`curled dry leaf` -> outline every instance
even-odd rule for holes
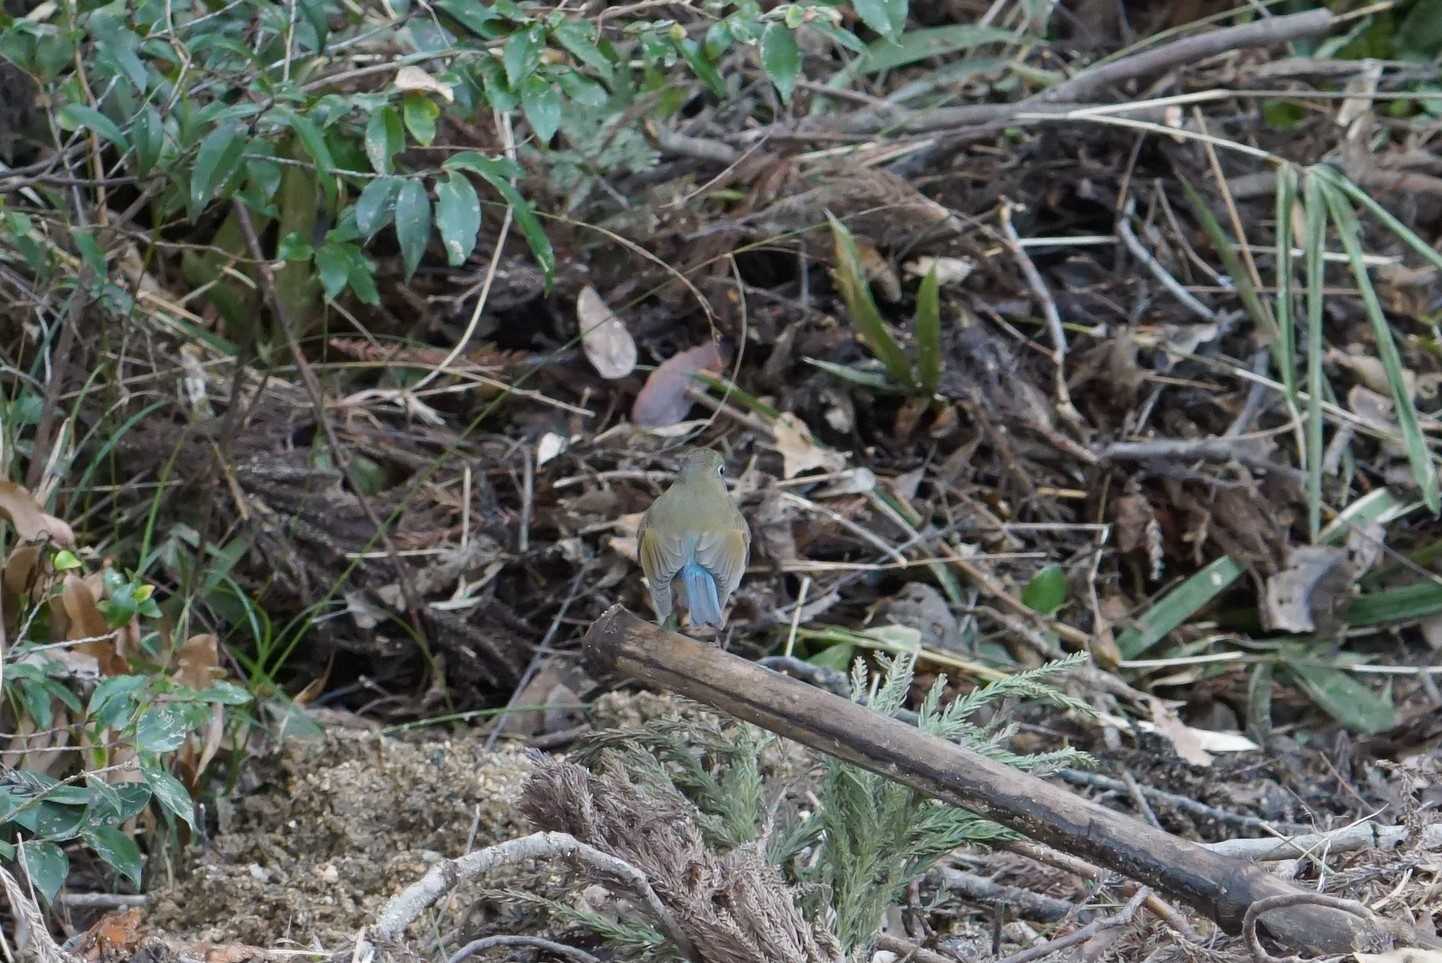
[[[66,522],[45,512],[32,494],[26,488],[11,482],[0,482],[0,515],[11,521],[22,541],[33,541],[48,540],[67,548],[73,548],[75,544],[74,532]]]
[[[408,65],[397,70],[393,85],[396,90],[404,92],[418,91],[425,92],[433,92],[441,96],[448,102],[453,103],[455,98],[452,86],[438,80],[419,67]]]
[[[635,368],[638,356],[635,341],[620,319],[613,313],[593,287],[588,285],[581,292],[577,301],[577,315],[583,347],[587,357],[602,377],[613,380],[628,376]]]
[[[687,393],[695,374],[705,371],[718,373],[724,368],[725,361],[718,345],[712,341],[678,353],[665,361],[654,370],[636,399],[632,411],[632,420],[636,425],[649,428],[659,428],[673,425],[685,419],[692,403]]]
[[[182,644],[175,658],[176,669],[172,674],[172,680],[195,690],[203,690],[209,687],[214,680],[225,674],[220,664],[217,636],[210,634],[197,634]]]
[[[1285,568],[1268,579],[1262,613],[1263,623],[1269,630],[1292,632],[1315,632],[1326,637],[1334,636],[1343,629],[1342,615],[1351,599],[1350,589],[1358,573],[1346,550],[1328,546],[1306,546],[1291,550]]]
[[[823,446],[814,441],[809,430],[794,413],[787,412],[778,417],[772,427],[775,447],[783,456],[783,477],[789,480],[804,472],[815,469],[831,472],[843,470],[846,464],[845,458],[838,452]]]

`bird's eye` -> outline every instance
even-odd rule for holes
[[[725,474],[725,465],[718,465],[717,471],[718,477]]]

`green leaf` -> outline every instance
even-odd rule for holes
[[[549,143],[560,124],[562,105],[560,93],[547,76],[541,73],[532,73],[521,86],[521,97],[523,110],[537,137],[543,143]]]
[[[484,58],[475,64],[474,68],[479,77],[487,101],[493,110],[507,112],[515,109],[519,101],[506,79],[504,70],[498,62],[491,58]]]
[[[1347,673],[1339,669],[1296,662],[1287,662],[1284,668],[1316,704],[1335,719],[1353,731],[1374,734],[1391,728],[1396,722],[1395,707],[1389,698],[1377,695],[1368,687],[1358,682]]]
[[[114,826],[95,826],[87,829],[82,835],[87,844],[94,850],[101,860],[138,887],[141,881],[142,865],[138,846],[130,836]]]
[[[848,228],[828,212],[827,216],[831,226],[837,263],[836,275],[852,322],[865,343],[883,364],[897,386],[908,389],[915,388],[911,364],[882,318],[869,290],[854,239]]]
[[[1021,600],[1029,608],[1043,615],[1051,616],[1066,602],[1067,584],[1064,571],[1060,565],[1049,565],[1030,579],[1021,594]]]
[[[838,643],[824,648],[805,660],[809,664],[824,668],[829,668],[843,673],[848,672],[855,657],[856,645],[849,643]]]
[[[468,0],[439,0],[435,5],[453,17],[465,27],[483,39],[491,39],[494,31],[488,26],[501,19],[489,5]]]
[[[1137,628],[1129,630],[1117,638],[1118,647],[1125,659],[1132,659],[1158,642],[1218,596],[1246,571],[1246,566],[1233,560],[1228,556],[1222,556],[1196,573],[1156,602],[1148,612],[1139,619]]]
[[[290,262],[303,262],[311,260],[314,256],[314,248],[299,232],[293,231],[284,235],[280,240],[277,246],[276,257],[280,260]]]
[[[868,46],[866,55],[857,63],[857,73],[868,74],[891,70],[930,58],[947,56],[955,53],[993,44],[1015,46],[1024,41],[1035,42],[1035,38],[1026,38],[1021,34],[996,28],[963,24],[910,31],[895,42],[889,39],[874,42]]]
[[[440,113],[440,107],[428,97],[421,93],[411,92],[406,95],[403,101],[403,115],[406,128],[420,145],[429,146],[434,142],[437,123]]]
[[[324,0],[297,0],[300,11],[308,23],[315,31],[319,50],[316,52],[323,52],[328,38],[329,26]]]
[[[391,159],[404,148],[404,133],[400,113],[392,106],[386,105],[373,110],[368,120],[364,138],[365,151],[374,171],[380,174],[390,174],[392,170]]]
[[[355,205],[355,220],[357,228],[368,239],[389,223],[393,215],[395,196],[404,182],[401,178],[392,177],[373,178],[363,190]]]
[[[236,706],[249,704],[252,700],[252,696],[247,690],[240,686],[225,680],[217,680],[205,689],[197,693],[197,698],[205,702]]]
[[[24,841],[18,845],[17,859],[25,869],[34,888],[48,903],[53,901],[68,875],[69,859],[59,845],[45,841]]]
[[[352,261],[348,280],[352,290],[363,303],[374,306],[380,304],[380,296],[374,279],[373,270],[366,258],[358,254]],[[249,695],[240,690],[246,701],[250,699]]]
[[[836,377],[874,391],[891,394],[904,394],[903,390],[891,380],[883,370],[866,370],[817,359],[805,357],[806,362]]]
[[[715,97],[724,98],[727,92],[724,79],[709,58],[702,44],[689,38],[682,38],[676,45],[696,75],[707,87]]]
[[[148,105],[138,116],[132,130],[135,149],[136,174],[143,177],[149,174],[160,158],[164,142],[163,122],[157,109]]]
[[[163,768],[154,757],[143,757],[140,766],[141,774],[156,799],[163,808],[181,819],[195,832],[196,826],[194,819],[194,803],[188,792],[182,783]]]
[[[303,148],[315,163],[317,170],[317,180],[329,204],[334,206],[338,195],[338,189],[334,175],[335,163],[320,128],[311,120],[290,110],[280,112],[297,136]]]
[[[185,711],[186,706],[169,703],[151,707],[143,713],[136,727],[135,744],[138,751],[152,753],[174,751],[180,747],[194,727],[191,715]]]
[[[1297,195],[1297,170],[1291,163],[1283,163],[1278,171],[1275,192],[1275,273],[1278,281],[1274,313],[1277,325],[1277,340],[1273,346],[1278,368],[1285,385],[1287,397],[1294,406],[1297,402],[1295,330],[1293,318],[1294,304],[1293,232],[1292,215]]]
[[[942,356],[940,337],[939,284],[934,262],[919,288],[915,317],[915,333],[917,344],[917,361],[919,388],[922,394],[929,396],[934,394],[939,383],[942,367]]]
[[[394,217],[396,234],[402,253],[408,279],[413,275],[424,253],[431,226],[431,206],[423,183],[417,180],[407,180],[400,189],[396,200]]]
[[[351,265],[350,258],[345,245],[334,243],[326,243],[316,250],[315,257],[315,264],[325,295],[331,299],[337,298],[347,286]]]
[[[520,176],[520,169],[513,163],[504,159],[491,158],[473,151],[456,154],[445,162],[445,168],[471,171],[481,177],[497,191],[509,204],[513,215],[543,272],[549,285],[554,278],[555,258],[552,246],[530,204],[510,182],[509,178]]]
[[[860,19],[872,30],[883,37],[891,39],[898,28],[893,27],[890,11],[885,0],[853,0],[852,5]]]
[[[761,54],[763,68],[785,102],[789,102],[799,74],[801,61],[800,51],[792,32],[782,24],[774,23],[768,25],[763,33],[761,43]]]
[[[612,63],[597,44],[597,34],[595,26],[589,21],[577,18],[565,20],[552,29],[551,35],[562,47],[579,61],[597,72],[604,79],[609,80],[612,70]]]
[[[59,118],[64,126],[70,129],[80,130],[88,128],[101,136],[122,151],[129,150],[130,144],[118,125],[99,110],[80,104],[72,103],[60,108]]]
[[[504,46],[502,59],[507,81],[512,89],[519,89],[522,82],[532,74],[540,62],[544,36],[544,29],[538,25],[514,33],[508,38]]]
[[[202,140],[192,173],[188,201],[188,212],[191,219],[195,219],[235,170],[243,154],[246,142],[243,136],[244,128],[240,123],[232,122],[216,128]]]
[[[437,183],[437,208],[436,219],[450,266],[458,266],[464,263],[474,249],[481,220],[480,202],[476,190],[464,174],[453,170],[446,180]]]

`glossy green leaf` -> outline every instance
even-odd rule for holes
[[[857,73],[868,74],[891,70],[935,57],[941,57],[987,45],[1017,46],[1021,41],[1035,42],[1035,38],[1028,38],[1021,34],[991,27],[960,24],[912,31],[905,34],[896,42],[886,38],[868,45],[866,55],[857,63]]]
[[[440,115],[440,107],[426,95],[416,92],[407,93],[403,101],[403,115],[406,128],[421,146],[430,146],[436,137],[437,121]]]
[[[152,106],[147,106],[139,114],[132,129],[135,151],[136,173],[143,177],[151,172],[160,159],[164,142],[163,122],[157,109]]]
[[[122,151],[127,151],[131,145],[119,126],[99,110],[84,105],[72,103],[64,106],[59,112],[59,118],[65,126],[78,130],[91,129]]]
[[[1065,604],[1067,593],[1067,583],[1064,570],[1058,565],[1049,565],[1032,577],[1023,589],[1021,599],[1027,607],[1041,614],[1051,616]]]
[[[397,239],[401,249],[407,280],[413,275],[423,256],[431,226],[431,204],[423,183],[418,180],[407,180],[399,190],[395,206],[394,220]]]
[[[537,25],[517,32],[509,37],[504,45],[502,59],[507,81],[512,89],[519,89],[521,85],[535,70],[540,62],[543,47],[544,29]]]
[[[1125,632],[1117,638],[1117,645],[1124,658],[1133,659],[1154,645],[1212,601],[1246,571],[1246,567],[1227,556],[1222,556],[1196,573],[1158,600],[1137,622],[1137,627]]]
[[[316,250],[314,259],[317,272],[324,292],[327,297],[333,299],[339,296],[347,286],[351,265],[345,246],[334,243],[325,243]]]
[[[137,887],[141,884],[142,864],[138,846],[130,836],[114,826],[93,826],[81,834],[85,841],[105,863]]]
[[[475,0],[437,0],[435,6],[452,16],[465,27],[480,37],[488,40],[492,35],[494,25],[501,20],[489,4],[475,2]]]
[[[369,117],[364,137],[365,151],[374,171],[380,174],[392,173],[392,158],[404,148],[404,133],[400,113],[393,106],[385,105],[374,110]]]
[[[707,87],[713,95],[719,98],[725,97],[727,92],[724,79],[716,67],[709,58],[703,45],[689,38],[682,38],[676,45],[696,75]]]
[[[1372,734],[1384,731],[1396,724],[1396,710],[1389,697],[1375,694],[1371,688],[1359,682],[1343,670],[1298,662],[1285,663],[1285,670],[1309,696],[1315,704],[1348,728],[1356,732]]]
[[[202,140],[191,177],[188,205],[189,215],[193,221],[220,189],[235,170],[242,156],[246,142],[243,135],[244,129],[240,123],[228,123],[215,129]]]
[[[447,169],[471,171],[481,177],[497,191],[509,204],[513,215],[544,273],[548,286],[554,278],[555,258],[552,246],[529,202],[522,196],[509,179],[520,175],[520,168],[509,160],[487,157],[473,150],[452,156],[444,165]]]
[[[452,170],[445,181],[438,181],[437,189],[436,221],[447,253],[448,263],[452,266],[458,266],[464,263],[474,249],[481,220],[480,200],[474,187],[463,173]]]
[[[534,72],[521,84],[521,98],[523,111],[538,139],[543,143],[549,143],[559,126],[561,118],[562,99],[559,91],[546,75]]]
[[[394,177],[382,177],[370,180],[361,193],[355,205],[355,220],[357,228],[366,238],[372,237],[392,219],[395,198],[404,181]]]
[[[801,56],[799,47],[792,32],[782,24],[773,23],[768,25],[762,35],[761,46],[762,65],[767,75],[776,87],[783,100],[789,102],[800,72]]]
[[[587,20],[577,18],[564,20],[552,29],[551,35],[556,42],[579,61],[592,69],[605,79],[610,79],[613,64],[597,43],[597,34],[595,26]]]
[[[68,874],[69,868],[68,858],[59,845],[45,841],[25,841],[17,846],[17,856],[35,889],[48,903],[53,902]]]
[[[197,721],[186,705],[175,703],[165,703],[148,708],[142,715],[136,727],[135,746],[139,751],[152,753],[174,751],[182,745],[190,732],[194,730]]]
[[[860,19],[874,32],[886,38],[891,39],[896,29],[892,23],[890,10],[885,0],[853,0],[852,5]]]
[[[189,793],[181,782],[164,769],[154,757],[144,757],[140,764],[141,775],[152,792],[155,799],[164,809],[183,820],[194,832],[196,828],[194,803]]]

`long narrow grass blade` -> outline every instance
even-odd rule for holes
[[[1319,165],[1313,169],[1319,171],[1326,181],[1360,204],[1381,222],[1384,226],[1436,267],[1442,270],[1442,253],[1436,250],[1364,191],[1340,173],[1329,167]]]
[[[1309,531],[1312,541],[1316,541],[1321,529],[1321,477],[1323,456],[1322,420],[1323,310],[1324,301],[1323,280],[1326,213],[1321,180],[1315,172],[1309,170],[1304,183],[1305,228],[1304,249],[1307,307],[1307,377],[1306,448]]]
[[[1132,659],[1158,642],[1210,602],[1246,571],[1246,566],[1224,555],[1196,573],[1164,596],[1138,620],[1138,627],[1123,633],[1116,641],[1124,659]]]
[[[934,262],[922,282],[919,290],[915,316],[915,333],[917,344],[918,379],[921,392],[928,397],[934,394],[939,383],[942,367],[940,339],[939,284]]]
[[[1253,323],[1266,332],[1269,339],[1275,344],[1277,338],[1276,323],[1258,293],[1236,250],[1235,244],[1200,195],[1183,176],[1181,184],[1190,204],[1204,231],[1222,259],[1224,267]]]
[[[1402,361],[1391,329],[1370,279],[1360,240],[1360,227],[1355,213],[1342,190],[1331,182],[1323,184],[1323,192],[1362,296],[1364,307],[1373,328],[1378,350],[1392,394],[1394,409],[1407,451],[1414,479],[1420,488],[1424,502],[1435,515],[1442,510],[1442,495],[1439,491],[1436,468],[1420,426],[1414,399],[1406,381]]]
[[[885,324],[870,292],[852,233],[828,211],[827,215],[833,234],[837,267],[836,273],[852,322],[870,349],[883,364],[897,385],[909,389],[915,388],[915,381],[909,360]]]
[[[1294,407],[1297,402],[1295,330],[1293,322],[1294,286],[1292,249],[1293,245],[1292,217],[1297,195],[1297,169],[1289,163],[1282,165],[1277,174],[1275,226],[1276,244],[1276,274],[1277,294],[1275,312],[1278,336],[1274,346],[1274,353],[1289,399]]]

